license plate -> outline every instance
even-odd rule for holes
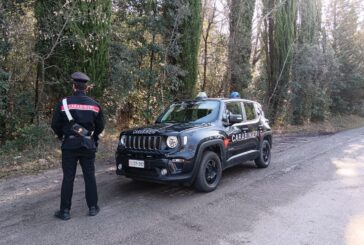
[[[129,163],[129,167],[142,168],[146,167],[145,166],[145,165],[143,160],[131,160],[130,158]]]

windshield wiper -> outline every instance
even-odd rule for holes
[[[180,121],[171,120],[167,121],[162,122],[164,123],[189,123],[189,121]]]
[[[181,123],[178,121],[170,120],[168,121],[163,121],[163,123]]]

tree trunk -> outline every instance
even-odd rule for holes
[[[250,63],[251,47],[252,25],[252,20],[254,12],[255,0],[232,0],[230,7],[230,25],[229,48],[229,65],[228,69],[230,78],[230,90],[240,92],[242,96],[246,96],[246,91],[251,79],[251,70]]]
[[[212,26],[214,23],[216,11],[216,1],[213,6],[211,16],[205,13],[204,16],[207,16],[207,25],[205,33],[203,34],[204,50],[203,70],[203,79],[201,89],[202,91],[206,91],[207,81],[207,76],[208,56],[208,47],[209,37]]]

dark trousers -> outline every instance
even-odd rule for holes
[[[89,208],[93,206],[97,206],[98,199],[95,175],[95,151],[91,151],[86,149],[84,150],[62,150],[62,161],[63,177],[61,193],[61,202],[60,209],[63,210],[67,209],[71,209],[71,204],[73,192],[73,188],[75,176],[76,175],[77,163],[78,161],[80,164],[82,169],[85,185],[85,191],[86,201]]]

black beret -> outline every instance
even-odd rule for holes
[[[91,80],[90,79],[86,74],[85,74],[81,72],[74,72],[71,76],[72,79],[77,82],[85,82],[85,83]]]

